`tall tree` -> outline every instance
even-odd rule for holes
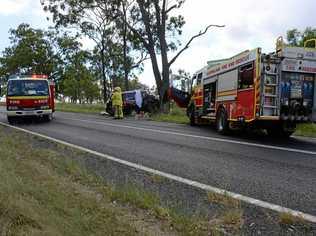
[[[107,69],[108,62],[113,60],[112,64],[117,66],[117,62],[120,61],[121,66],[124,70],[126,81],[128,78],[131,70],[135,68],[135,64],[139,65],[140,63],[134,63],[132,58],[129,54],[131,51],[131,46],[129,43],[132,39],[125,25],[117,25],[118,22],[111,12],[112,7],[108,0],[41,0],[44,10],[52,13],[56,28],[72,26],[95,42],[96,47],[96,51],[100,55],[97,57],[99,61],[98,66],[101,72],[100,75],[102,77],[103,93],[103,100],[106,101],[110,89],[108,86],[113,83],[108,83],[114,78],[110,78],[111,75],[107,74],[108,68]],[[114,45],[117,45],[123,43],[120,51],[110,48]],[[110,52],[114,52],[113,51],[117,52],[109,56]],[[124,85],[128,88],[128,83]]]
[[[87,101],[91,102],[99,97],[98,87],[96,81],[94,80],[93,73],[89,70],[88,66],[90,58],[90,53],[86,51],[82,50],[77,50],[69,59],[64,71],[63,78],[61,88],[61,92],[66,96],[70,97],[73,102],[77,102],[82,103],[83,101]]]
[[[224,27],[219,25],[209,25],[202,31],[192,37],[186,42],[182,48],[178,49],[181,44],[176,37],[182,34],[182,28],[185,22],[183,16],[175,16],[174,12],[182,7],[185,0],[93,0],[42,0],[44,9],[53,13],[53,19],[57,25],[78,25],[87,30],[84,32],[98,33],[91,38],[96,38],[98,34],[102,53],[106,49],[101,45],[107,45],[107,38],[109,34],[116,39],[117,34],[117,30],[123,26],[142,44],[142,48],[149,54],[151,61],[154,74],[162,105],[168,102],[167,92],[169,87],[169,70],[173,64],[178,58],[191,44],[195,39],[203,35],[212,27]],[[174,56],[170,58],[170,51],[176,51]],[[106,27],[100,27],[100,23]],[[111,29],[111,32],[104,30]],[[117,22],[121,22],[120,26]]]
[[[299,31],[298,29],[292,29],[287,31],[287,40],[289,45],[294,46],[304,46],[304,44],[307,40],[316,38],[316,28],[308,27],[303,31]],[[315,44],[314,46],[316,46]]]
[[[106,55],[107,45],[108,41],[112,39],[113,35],[111,21],[109,21],[109,16],[104,12],[108,12],[109,7],[104,1],[78,0],[41,0],[41,3],[45,11],[50,11],[53,15],[53,20],[56,24],[57,28],[70,26],[74,27],[94,41],[98,48],[98,52],[100,53],[100,59],[101,71],[103,90],[103,99],[106,103],[108,93],[107,82],[108,79],[106,73]]]
[[[53,79],[57,59],[56,55],[52,46],[47,32],[39,29],[35,29],[31,28],[29,24],[21,24],[15,29],[10,29],[10,41],[11,45],[5,49],[0,60],[1,68],[1,72],[2,76],[6,77],[13,74],[44,74],[49,76]]]
[[[178,58],[191,44],[195,39],[203,35],[212,27],[224,27],[219,25],[209,25],[202,31],[192,37],[186,42],[182,48],[178,49],[181,44],[176,37],[182,34],[182,28],[185,23],[183,16],[180,15],[176,16],[172,12],[181,8],[185,1],[186,0],[176,0],[172,1],[164,0],[146,0],[126,1],[117,0],[116,2],[119,7],[123,2],[127,2],[129,5],[128,17],[124,18],[124,12],[122,12],[120,7],[116,8],[116,15],[121,16],[117,19],[123,20],[127,27],[139,40],[150,56],[153,71],[160,97],[161,105],[163,105],[168,102],[168,97],[167,93],[169,86],[169,72],[171,67]],[[170,51],[176,51],[174,56],[170,58]],[[159,64],[159,59],[161,60]]]

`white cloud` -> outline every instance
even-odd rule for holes
[[[30,0],[0,0],[0,15],[5,15],[5,16],[17,14],[21,13],[30,3]]]
[[[184,34],[181,40],[184,43],[192,36],[209,24],[225,24],[227,27],[220,29],[212,29],[205,35],[194,42],[191,46],[176,62],[172,67],[173,72],[179,69],[184,69],[189,72],[193,73],[205,65],[208,60],[230,57],[244,50],[262,46],[264,52],[269,52],[274,50],[274,44],[277,37],[285,34],[288,29],[295,28],[303,29],[308,26],[316,26],[316,19],[315,14],[316,4],[316,0],[281,0],[277,1],[273,0],[263,0],[259,1],[247,0],[222,0],[218,1],[206,0],[186,0],[185,5],[176,13],[184,15],[186,22],[183,30]],[[28,19],[28,23],[31,23],[33,27],[45,27],[50,23],[45,20],[47,14],[41,9],[40,0],[0,0],[0,15],[8,19],[8,26],[12,17],[24,19]],[[148,61],[145,66],[145,71],[140,77],[142,82],[152,85],[155,83],[151,65]],[[90,40],[83,38],[82,41],[84,48],[91,48],[93,44]]]
[[[281,0],[277,1],[273,0],[263,0],[259,1],[247,0],[223,0],[219,1],[201,0],[187,0],[179,13],[184,15],[186,23],[182,40],[184,42],[209,24],[225,24],[227,27],[220,29],[212,29],[204,36],[196,40],[191,46],[176,62],[173,66],[171,70],[176,71],[181,68],[193,73],[204,66],[208,60],[225,58],[230,57],[244,50],[260,47],[266,52],[270,52],[274,50],[276,38],[281,35],[285,35],[287,30],[293,28],[303,29],[308,26],[316,26],[316,20],[315,16],[316,0]],[[151,65],[148,64],[141,79],[144,83],[154,84],[154,79],[151,70]]]

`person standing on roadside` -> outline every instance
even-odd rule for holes
[[[122,107],[123,105],[121,89],[120,87],[115,87],[114,90],[112,97],[112,104],[114,108],[114,118],[117,119],[123,119],[123,111]]]

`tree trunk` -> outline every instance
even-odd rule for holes
[[[105,105],[107,101],[107,87],[106,80],[105,65],[104,54],[104,50],[105,50],[103,45],[102,44],[101,55],[101,61],[102,73],[103,89],[103,101]]]
[[[123,49],[124,53],[123,57],[124,63],[124,72],[125,90],[128,91],[129,89],[129,79],[128,81],[129,74],[129,70],[127,62],[127,29],[126,20],[127,22],[126,7],[124,2],[122,5],[124,18],[123,25],[124,23],[123,30]]]
[[[160,45],[161,54],[162,72],[162,86],[160,89],[160,93],[161,111],[165,113],[169,113],[170,111],[168,89],[169,91],[169,69],[170,71],[168,56],[168,46],[166,40],[166,16],[167,18],[165,11],[166,11],[165,6],[166,2],[164,0],[162,9],[161,10],[158,6],[155,10],[159,13],[156,18],[160,18],[160,23],[158,29],[158,34]]]

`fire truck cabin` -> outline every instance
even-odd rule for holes
[[[53,113],[55,110],[54,102],[54,98],[55,88],[54,83],[47,79],[47,76],[41,75],[34,75],[28,76],[14,77],[8,80],[7,89],[6,101],[7,109],[7,118],[9,123],[13,123],[17,118],[22,117],[41,117],[49,121],[52,119]]]

